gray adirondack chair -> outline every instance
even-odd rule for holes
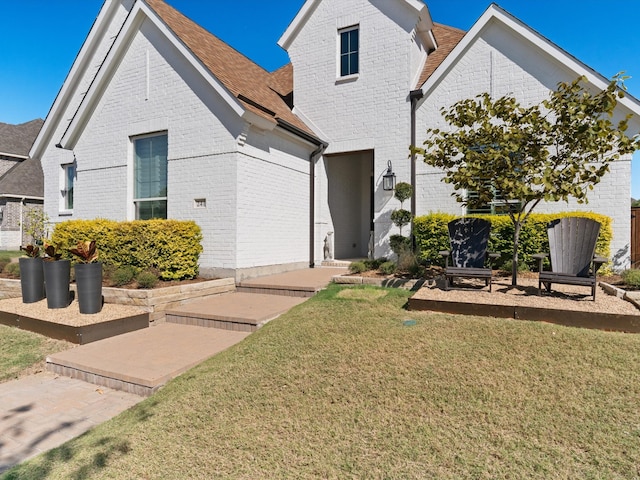
[[[488,245],[491,223],[487,220],[476,218],[462,218],[449,222],[448,226],[450,246],[450,250],[442,251],[438,253],[445,258],[445,290],[448,290],[456,277],[463,278],[477,278],[485,280],[485,285],[492,289],[492,271],[490,262],[500,255],[488,252]]]
[[[542,294],[542,284],[550,293],[552,284],[560,284],[581,285],[590,287],[594,302],[596,297],[597,277],[597,270],[609,259],[595,255],[595,248],[601,225],[596,221],[588,218],[576,217],[567,217],[550,222],[547,228],[550,253],[533,254],[533,258],[538,260],[539,281],[538,294]],[[543,271],[543,262],[546,257],[550,257],[551,271]]]

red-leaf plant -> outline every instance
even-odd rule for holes
[[[40,247],[36,246],[30,244],[26,246],[21,246],[20,249],[26,253],[27,257],[36,258],[40,257]]]
[[[98,253],[95,241],[81,241],[77,243],[76,248],[69,249],[69,252],[75,255],[79,258],[81,263],[92,263],[97,262],[98,258]]]

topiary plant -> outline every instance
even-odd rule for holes
[[[394,197],[400,201],[402,208],[404,201],[405,201],[411,198],[413,194],[413,190],[412,186],[408,183],[404,182],[401,182],[396,185],[395,190]]]

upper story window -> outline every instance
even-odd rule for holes
[[[75,163],[70,164],[62,165],[63,173],[63,183],[61,191],[63,199],[62,202],[63,210],[69,211],[73,210],[74,200],[74,185],[76,174],[76,167]]]
[[[136,209],[136,219],[143,220],[155,218],[167,218],[167,170],[168,138],[166,134],[147,136],[134,139],[134,201]]]
[[[339,60],[340,64],[340,76],[343,77],[358,74],[359,72],[359,26],[355,26],[339,30],[340,44],[340,56]]]

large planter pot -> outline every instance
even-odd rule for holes
[[[19,258],[20,276],[20,280],[23,303],[35,303],[45,298],[45,292],[43,268],[43,262],[42,258],[34,258],[29,257],[25,258]]]
[[[52,309],[61,308],[66,308],[70,303],[70,260],[58,260],[56,261],[44,261],[43,265],[45,284],[47,303],[48,308]]]
[[[80,313],[85,314],[94,314],[100,312],[103,304],[102,289],[102,262],[85,264],[75,264],[75,276],[79,308]]]

